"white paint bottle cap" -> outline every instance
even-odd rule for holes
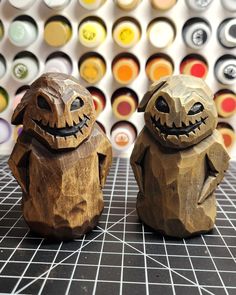
[[[115,0],[116,5],[120,8],[127,11],[132,10],[136,8],[140,2],[140,0]]]
[[[52,9],[55,10],[60,10],[65,8],[70,2],[70,0],[44,0],[44,2],[46,5],[47,6]]]
[[[31,7],[35,2],[35,0],[8,0],[10,4],[14,7],[18,9],[25,10]]]
[[[14,20],[10,25],[8,31],[8,35],[10,42],[16,46],[21,47],[25,47],[30,45],[36,40],[37,36],[37,30],[36,26],[32,23],[28,21],[24,20]]]
[[[117,150],[118,151],[124,151],[130,147],[133,143],[135,141],[136,135],[136,131],[134,127],[130,123],[122,121],[113,126],[111,133],[111,140],[113,148]]]
[[[236,58],[233,56],[224,56],[217,60],[217,61],[215,65],[215,75],[218,81],[223,84],[230,85],[236,84]]]
[[[70,75],[72,72],[72,67],[71,63],[66,57],[60,56],[54,56],[56,57],[49,58],[46,62],[44,71],[47,72],[58,72]]]
[[[6,63],[4,58],[0,55],[0,79],[3,78],[6,72]]]
[[[11,70],[11,74],[13,78],[17,81],[21,82],[26,83],[26,84],[30,82],[38,75],[39,69],[37,61],[34,58],[27,56],[19,58],[18,58],[13,61]]]
[[[218,32],[218,37],[220,42],[223,46],[228,48],[232,48],[236,47],[236,18],[231,18],[233,19],[228,19],[222,22],[219,27]]]
[[[185,0],[188,7],[193,10],[198,11],[205,11],[210,5],[213,1],[214,0]]]
[[[183,33],[182,31],[183,38],[187,46],[193,49],[201,49],[206,45],[210,38],[211,34],[211,29],[207,22],[198,18],[193,18],[195,19],[188,20],[184,26],[183,29]]]
[[[162,19],[158,20],[156,20],[151,23],[148,28],[147,34],[151,44],[155,47],[158,48],[165,48],[172,44],[174,40],[175,36],[175,34],[174,27],[168,22]]]
[[[222,6],[227,10],[231,12],[236,12],[236,1],[234,0],[221,0]]]

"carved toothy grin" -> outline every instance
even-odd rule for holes
[[[83,119],[79,118],[80,122],[77,124],[72,126],[68,126],[63,128],[53,128],[49,126],[49,122],[47,125],[43,125],[41,121],[33,120],[38,126],[46,132],[54,136],[65,137],[73,135],[76,135],[78,131],[79,132],[83,135],[83,131],[82,130],[84,126],[88,127],[87,122],[87,121],[91,120],[85,114]]]
[[[185,135],[189,136],[190,131],[191,132],[195,133],[195,129],[200,129],[200,126],[203,122],[203,124],[207,124],[205,122],[207,118],[208,117],[202,118],[200,120],[196,120],[196,122],[194,123],[189,122],[189,125],[186,125],[186,124],[182,122],[182,127],[176,127],[174,123],[173,122],[173,127],[168,127],[166,124],[162,125],[159,117],[156,121],[155,117],[151,117],[152,122],[155,127],[162,133],[166,134],[167,135],[173,135],[177,136],[181,135]]]

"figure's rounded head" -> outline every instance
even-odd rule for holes
[[[23,129],[48,145],[53,149],[58,149],[75,148],[88,138],[91,132],[95,119],[95,112],[91,94],[73,77],[65,74],[57,73],[45,73],[33,83],[25,94],[13,113],[12,120],[13,125],[23,124]]]
[[[213,94],[205,82],[201,79],[196,77],[185,75],[178,75],[166,77],[151,85],[150,89],[144,96],[139,107],[139,111],[145,111],[145,124],[155,138],[164,146],[179,149],[185,148],[196,144],[211,134],[216,127],[217,121],[217,113],[213,98]]]

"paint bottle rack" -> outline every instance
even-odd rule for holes
[[[217,82],[214,73],[214,66],[217,59],[223,55],[228,54],[235,55],[235,49],[228,49],[222,46],[217,38],[217,28],[224,19],[229,18],[236,17],[236,12],[230,12],[223,8],[219,0],[213,1],[208,9],[201,12],[190,10],[187,6],[184,0],[179,0],[169,11],[158,11],[152,8],[149,0],[143,0],[134,10],[126,11],[119,9],[112,0],[107,0],[99,9],[91,11],[87,10],[80,6],[77,0],[71,0],[68,6],[59,11],[53,10],[47,7],[43,2],[38,0],[27,10],[20,10],[11,6],[7,0],[2,0],[0,3],[0,19],[4,25],[5,34],[0,42],[0,53],[5,57],[7,69],[5,75],[0,81],[0,86],[7,90],[9,97],[9,102],[8,106],[4,111],[0,113],[0,118],[5,120],[10,123],[12,112],[13,101],[17,90],[23,85],[12,78],[10,74],[11,65],[14,58],[19,52],[26,50],[33,53],[37,57],[39,64],[39,75],[43,74],[47,57],[58,51],[66,53],[71,58],[72,64],[72,75],[78,78],[85,87],[94,86],[102,90],[106,98],[106,104],[104,109],[100,114],[97,120],[105,127],[106,132],[109,137],[112,126],[120,120],[115,118],[112,111],[111,100],[112,95],[118,88],[127,87],[135,91],[140,102],[143,95],[147,90],[150,84],[145,71],[146,62],[153,54],[165,54],[169,56],[173,63],[174,67],[174,74],[179,74],[179,69],[181,61],[189,54],[199,54],[206,60],[209,68],[206,81],[215,93],[222,89],[228,89],[236,93],[236,85],[225,85]],[[7,33],[9,25],[13,19],[21,15],[29,15],[37,22],[38,34],[36,41],[26,48],[17,47],[11,44],[7,37]],[[129,49],[119,47],[114,41],[112,37],[112,27],[116,20],[124,16],[128,16],[138,20],[141,27],[142,34],[138,43],[133,47]],[[78,26],[83,19],[90,16],[96,16],[102,18],[105,24],[107,33],[105,41],[95,49],[87,48],[80,44],[78,40]],[[183,40],[182,33],[182,29],[186,21],[194,17],[199,17],[207,20],[211,27],[212,32],[208,43],[200,50],[195,50],[187,47]],[[62,15],[68,19],[72,28],[72,35],[69,42],[63,46],[58,48],[49,46],[43,39],[44,27],[48,19],[55,15]],[[112,75],[112,62],[115,56],[124,52],[128,52],[134,54],[138,59],[140,68],[140,72],[137,78],[130,84],[125,86],[116,82]],[[176,34],[174,42],[166,48],[162,49],[158,49],[151,45],[148,39],[146,31],[150,22],[157,17],[164,17],[169,19],[174,23]],[[81,56],[90,51],[96,52],[102,55],[106,62],[106,74],[99,82],[94,85],[89,84],[79,77],[78,63]],[[11,126],[12,132],[11,138],[3,144],[0,144],[0,154],[9,154],[14,144],[14,126]],[[133,124],[136,128],[139,133],[143,126],[143,114],[135,112],[127,121]],[[219,121],[229,123],[236,131],[236,115],[226,119],[220,118]],[[122,152],[122,156],[127,156],[132,152],[133,144],[128,149]],[[236,144],[230,151],[232,158],[236,159]],[[114,155],[119,154],[115,150]]]

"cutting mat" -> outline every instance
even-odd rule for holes
[[[29,294],[93,294],[114,295],[119,294],[130,295],[157,294],[169,295],[173,294],[180,295],[204,295],[208,294],[223,295],[231,295],[236,294],[236,188],[236,162],[232,162],[224,180],[217,191],[218,211],[216,226],[212,233],[202,236],[181,240],[165,238],[152,232],[150,228],[144,226],[139,222],[136,212],[135,206],[137,187],[128,159],[115,158],[104,191],[105,207],[98,226],[95,230],[82,238],[71,242],[51,243],[30,234],[21,214],[20,200],[21,193],[7,166],[7,157],[0,157],[0,293]]]

